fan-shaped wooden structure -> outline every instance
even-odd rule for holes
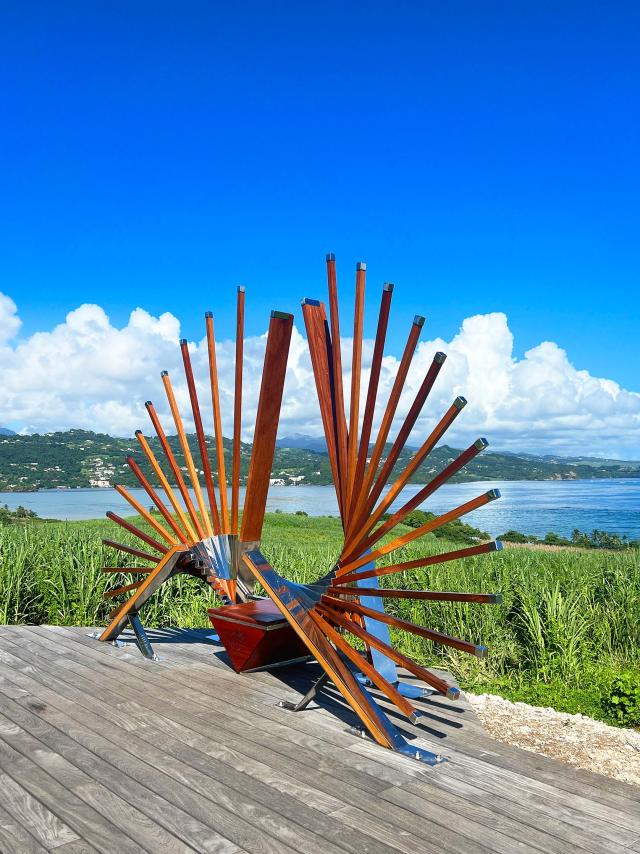
[[[217,497],[186,341],[181,346],[204,479],[203,491],[167,373],[161,375],[195,499],[194,503],[152,403],[146,405],[170,472],[167,476],[140,430],[136,435],[166,497],[167,505],[132,458],[127,461],[164,521],[160,522],[143,508],[125,488],[117,489],[157,533],[159,540],[112,513],[108,516],[143,542],[144,550],[107,540],[108,544],[150,562],[150,568],[130,570],[143,575],[142,579],[106,594],[128,596],[113,612],[100,640],[114,640],[130,620],[144,652],[146,641],[136,613],[162,583],[181,571],[204,578],[221,595],[224,605],[209,614],[238,671],[307,654],[314,657],[377,743],[430,763],[440,761],[436,755],[409,745],[368,689],[373,685],[404,715],[414,722],[419,715],[412,701],[422,692],[398,679],[397,665],[407,670],[436,691],[456,700],[459,690],[393,647],[389,626],[482,658],[486,647],[386,614],[383,602],[392,599],[489,604],[500,601],[500,594],[380,588],[377,579],[497,550],[501,544],[490,542],[401,562],[377,563],[380,559],[499,497],[493,489],[411,530],[392,534],[407,516],[487,446],[486,439],[478,439],[403,503],[401,492],[467,403],[457,396],[403,469],[396,471],[401,454],[445,362],[445,354],[436,352],[389,449],[388,442],[424,321],[419,315],[413,319],[396,376],[383,405],[375,438],[373,432],[393,286],[383,285],[373,352],[362,414],[360,410],[366,266],[357,266],[350,379],[349,388],[345,388],[340,347],[340,326],[335,260],[331,254],[327,258],[329,316],[322,301],[303,299],[302,309],[328,453],[344,535],[344,544],[337,563],[313,584],[294,584],[278,574],[259,549],[281,404],[293,317],[274,311],[270,322],[242,522],[238,527],[239,471],[244,295],[239,290],[230,516],[228,502],[212,315],[206,316],[217,477]],[[269,598],[256,602],[251,592],[257,579]],[[271,648],[265,652],[263,640],[271,630]]]

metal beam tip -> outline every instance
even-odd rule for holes
[[[445,361],[447,357],[445,353],[439,351],[435,354],[434,358],[434,362],[441,364]]]
[[[188,342],[186,338],[182,338],[179,343],[180,343],[181,348],[183,346],[187,346],[188,344]]]
[[[240,284],[237,288],[237,292],[240,293],[244,293],[245,291],[245,286],[241,285]]]
[[[418,326],[421,327],[424,325],[425,321],[425,316],[415,315],[414,317],[413,324]]]
[[[460,691],[457,687],[453,686],[447,689],[446,694],[447,698],[454,701],[459,699],[460,695]]]
[[[495,593],[497,594],[492,594],[491,601],[492,604],[502,604],[503,602],[503,597],[502,593]]]
[[[358,262],[356,268],[357,271],[366,271],[367,267],[366,262]]]
[[[281,319],[286,320],[293,319],[293,315],[289,313],[284,312],[275,310],[271,310],[271,319]]]
[[[480,450],[484,450],[489,444],[487,439],[483,437],[477,439],[474,443],[475,447]]]
[[[162,377],[168,376],[168,372],[167,370],[163,370],[160,375]]]
[[[493,543],[494,547],[494,550],[499,551],[503,550],[504,546],[502,542],[498,540]]]
[[[145,403],[145,407],[147,407],[148,408],[153,406],[153,405],[152,401],[148,400]]]
[[[331,252],[326,254],[326,262],[335,261],[335,254]]]
[[[455,400],[453,405],[458,409],[460,410],[466,406],[467,404],[467,399],[462,396],[458,396]]]
[[[491,489],[493,490],[489,490],[486,494],[489,499],[489,500],[493,500],[497,499],[501,497],[501,493],[499,489]]]
[[[481,659],[486,659],[488,655],[488,650],[486,646],[478,645],[475,648],[475,656]]]
[[[301,305],[319,306],[321,304],[319,300],[314,299],[310,298],[305,298],[301,300]]]
[[[206,311],[205,314],[205,318],[213,318],[213,312],[211,311]]]
[[[392,293],[394,288],[394,284],[389,282],[387,282],[383,284],[383,291]]]

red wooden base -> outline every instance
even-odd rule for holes
[[[208,609],[209,617],[237,672],[241,672],[307,656],[309,652],[277,607],[270,599],[262,599],[240,604]]]

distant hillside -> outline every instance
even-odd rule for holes
[[[123,439],[81,430],[70,431],[42,435],[3,435],[0,439],[0,491],[28,491],[46,488],[77,487],[106,487],[118,483],[131,486],[138,485],[125,462],[125,456],[129,453],[139,460],[144,457],[136,438]],[[485,480],[558,480],[597,478],[640,477],[640,463],[589,458],[539,457],[527,454],[485,452],[472,461],[462,473],[453,478],[453,482]],[[331,474],[326,453],[301,447],[277,447],[272,474],[273,482],[279,485],[297,483],[323,485],[331,482]],[[436,448],[414,475],[412,482],[425,483],[459,454],[460,450],[443,445]],[[243,444],[241,448],[242,484],[246,479],[251,451],[251,444]],[[185,466],[176,436],[169,440],[180,465]],[[407,448],[400,458],[396,469],[404,467],[414,452]],[[226,469],[231,470],[231,442],[225,438]],[[149,439],[154,452],[161,456],[158,440]],[[196,462],[198,453],[195,437],[189,439]],[[208,443],[213,460],[213,443],[208,439]]]
[[[0,427],[0,436],[12,436],[16,435],[16,433],[8,428],[2,427]]]

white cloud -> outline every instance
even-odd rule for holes
[[[467,317],[452,341],[426,340],[418,345],[394,427],[398,428],[437,349],[449,355],[410,441],[420,442],[455,396],[462,393],[470,402],[447,437],[449,443],[464,447],[479,435],[487,435],[494,449],[639,457],[640,394],[624,390],[613,380],[598,378],[573,366],[564,350],[554,342],[543,341],[518,360],[513,357],[513,336],[503,313]],[[21,323],[13,300],[0,293],[0,424],[29,433],[77,427],[127,436],[139,427],[150,433],[143,401],[153,399],[168,431],[173,433],[159,373],[168,369],[189,429],[188,400],[179,348],[180,324],[169,312],[157,318],[137,307],[121,329],[114,326],[100,305],[83,305],[68,314],[62,325],[16,340]],[[306,433],[318,436],[321,426],[306,341],[299,329],[294,327],[279,434]],[[245,340],[244,405],[244,439],[251,440],[267,333]],[[217,347],[224,429],[230,435],[233,397],[234,343],[220,340]],[[206,341],[204,337],[190,346],[204,420],[208,430],[211,423]],[[387,401],[398,366],[402,342],[397,342],[397,353],[384,357],[378,401]],[[361,412],[364,405],[372,348],[372,341],[365,341]],[[343,363],[349,369],[351,340],[343,339]],[[345,375],[345,391],[350,388],[350,377]]]

